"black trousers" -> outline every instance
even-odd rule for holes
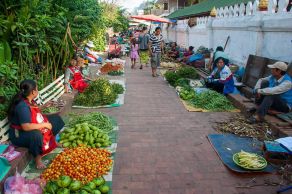
[[[289,107],[285,101],[281,98],[281,95],[277,94],[279,95],[260,95],[262,96],[258,99],[256,99],[256,104],[260,105],[257,111],[257,112],[259,115],[259,116],[263,117],[267,114],[269,109],[271,108],[277,111],[287,113],[290,111]],[[268,82],[263,82],[261,85],[261,89],[269,87],[268,86]]]
[[[40,131],[41,130],[23,131],[18,131],[20,136],[16,137],[15,134],[15,129],[10,128],[9,134],[10,140],[11,141],[13,145],[20,147],[24,147],[28,148],[30,153],[35,157],[42,154],[43,137]],[[54,135],[57,135],[62,128],[63,128],[65,124],[61,117],[57,115],[49,115],[51,116],[47,116],[49,121],[52,125],[52,131]]]
[[[211,89],[217,92],[222,94],[224,89],[224,84],[222,83],[216,82],[214,83],[206,83],[206,87]]]

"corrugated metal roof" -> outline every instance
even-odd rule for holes
[[[198,15],[203,13],[210,12],[211,10],[214,6],[217,8],[233,5],[235,4],[246,3],[252,0],[206,0],[206,1],[184,8],[185,9],[180,9],[174,12],[167,17],[171,19],[183,18],[185,17]]]

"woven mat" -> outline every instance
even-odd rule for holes
[[[216,112],[218,111],[213,111],[200,108],[196,108],[190,105],[187,101],[183,100],[180,98],[180,99],[184,106],[187,111],[192,112]],[[238,109],[233,109],[235,110],[221,111],[224,112],[232,112],[237,113],[241,111]]]

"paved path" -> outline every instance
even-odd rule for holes
[[[101,110],[117,118],[120,128],[113,180],[113,194],[184,194],[222,194],[275,193],[276,188],[267,186],[262,187],[260,186],[247,189],[236,188],[236,186],[245,184],[254,178],[260,184],[266,179],[276,178],[270,175],[241,175],[235,174],[228,170],[221,162],[205,136],[210,133],[217,133],[211,128],[215,121],[225,119],[233,113],[191,113],[186,111],[177,96],[173,88],[170,88],[162,78],[153,78],[150,73],[150,68],[132,70],[127,67],[126,74],[126,78],[127,90],[125,100],[125,105],[118,108],[107,109]]]

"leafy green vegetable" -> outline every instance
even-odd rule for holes
[[[79,95],[75,98],[74,103],[76,105],[87,106],[91,106],[108,105],[113,104],[118,97],[118,95],[113,89],[112,84],[106,79],[102,78],[91,82],[91,83],[85,90],[83,93],[77,94]]]
[[[189,101],[191,105],[197,108],[200,108],[212,111],[226,111],[235,109],[233,105],[231,103],[225,96],[214,91],[209,90],[211,91],[206,91],[198,94],[197,92],[195,95],[195,97],[190,100]]]
[[[185,78],[181,78],[179,79],[175,82],[175,86],[177,86],[184,87],[189,86],[190,80],[189,80]]]
[[[190,67],[182,67],[180,68],[176,71],[176,72],[179,77],[193,79],[198,79],[199,77],[198,73],[197,72],[194,68]]]
[[[190,100],[194,98],[195,98],[196,93],[195,92],[192,88],[189,90],[185,88],[182,88],[180,92],[179,93],[180,97],[184,100]]]
[[[189,79],[198,79],[199,77],[198,73],[197,72],[194,68],[190,67],[181,67],[176,71],[167,71],[164,76],[171,86],[181,86],[183,87],[189,85],[189,81],[187,81],[187,77]],[[185,79],[182,79],[183,78]]]
[[[181,78],[179,75],[178,75],[173,71],[167,71],[164,76],[165,76],[166,80],[168,81],[171,86],[175,86],[176,81]]]
[[[108,75],[114,76],[118,76],[123,75],[123,71],[117,70],[119,71],[112,71],[108,72]]]
[[[112,86],[113,90],[118,94],[122,94],[124,91],[124,87],[120,84],[116,83],[113,83]]]
[[[56,107],[47,107],[43,109],[42,108],[42,113],[46,114],[50,113],[54,113],[59,111],[60,109]]]

